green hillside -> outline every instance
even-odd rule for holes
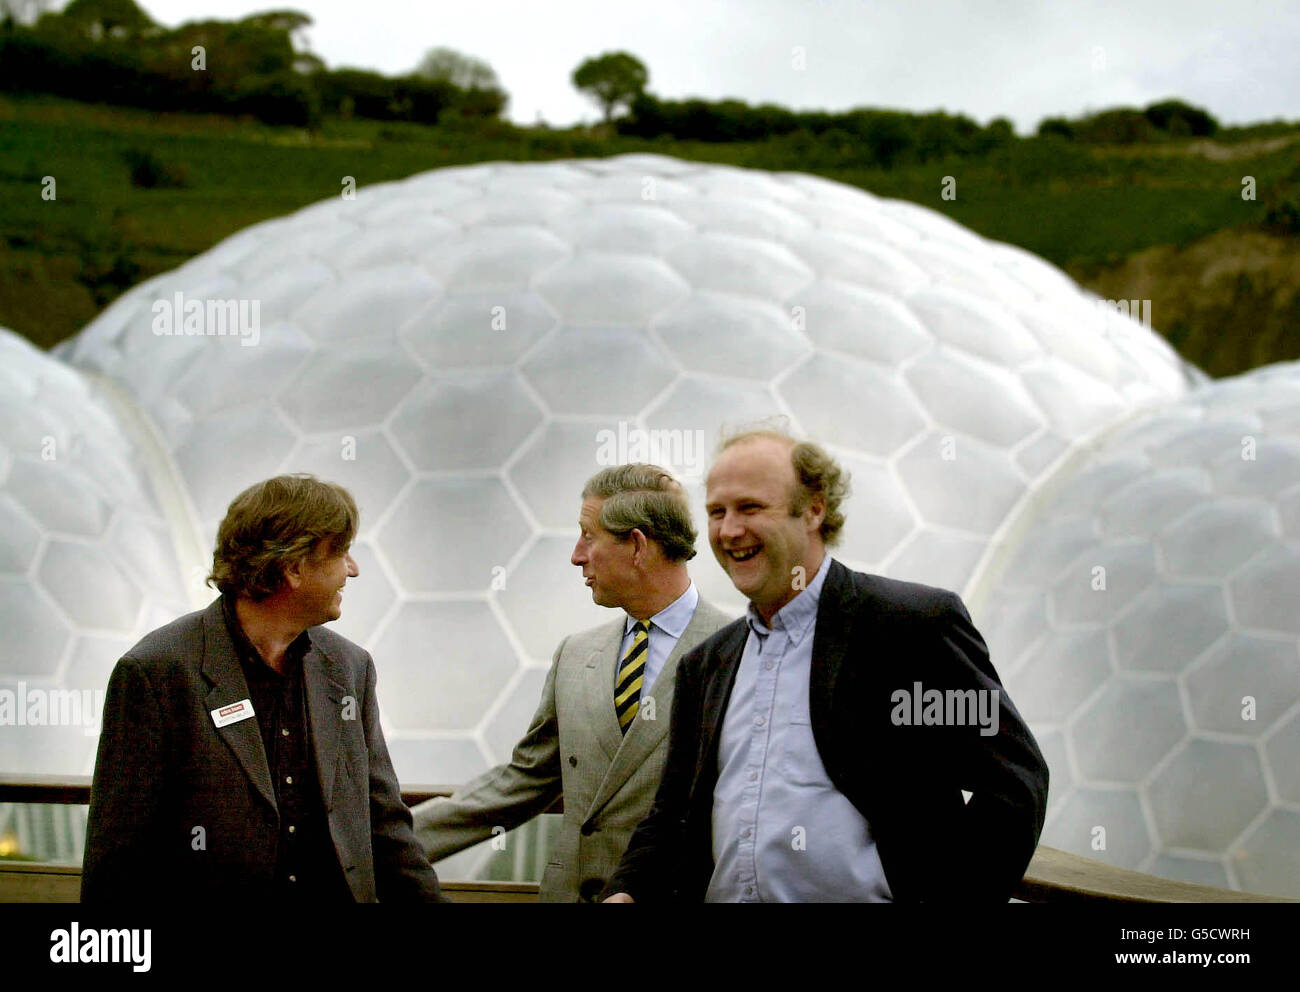
[[[852,143],[777,139],[753,142],[713,143],[631,138],[601,131],[524,129],[493,120],[464,127],[328,118],[314,131],[216,116],[153,112],[40,97],[0,97],[0,322],[46,348],[75,333],[126,288],[202,252],[236,230],[339,193],[343,176],[352,175],[360,187],[447,165],[489,160],[536,160],[643,152],[767,169],[812,172],[886,196],[909,199],[941,211],[981,234],[1037,252],[1107,297],[1152,298],[1155,326],[1162,330],[1164,280],[1178,292],[1174,343],[1195,363],[1219,375],[1300,355],[1300,290],[1294,279],[1299,248],[1295,229],[1277,221],[1300,206],[1300,132],[1278,129],[1153,145],[1087,146],[1059,138],[1014,139],[981,155],[885,169],[862,167]],[[1239,263],[1247,273],[1225,301],[1221,269]],[[1241,249],[1226,260],[1197,247],[1226,237]],[[1217,265],[1213,290],[1201,304],[1197,267]],[[1132,266],[1132,258],[1156,248],[1163,252],[1159,266]],[[57,199],[41,199],[45,176],[56,178]],[[1241,198],[1244,176],[1255,177],[1257,199]],[[944,176],[956,179],[956,199],[940,197]]]

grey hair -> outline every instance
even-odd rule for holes
[[[601,526],[619,538],[625,538],[633,529],[639,529],[649,538],[657,541],[668,560],[685,562],[694,557],[696,535],[685,491],[672,475],[659,466],[643,463],[631,463],[602,469],[587,481],[582,492],[582,499],[601,498],[603,502],[598,518]]]

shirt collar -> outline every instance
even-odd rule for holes
[[[685,629],[689,624],[698,603],[699,595],[693,583],[690,582],[685,592],[669,605],[649,619],[650,623],[676,639],[680,638]],[[625,636],[638,621],[628,614],[625,618]]]
[[[747,606],[746,617],[749,628],[761,637],[767,636],[772,630],[785,629],[793,644],[798,644],[815,624],[820,594],[829,570],[831,557],[828,553],[823,555],[823,560],[817,572],[803,590],[775,614],[770,625],[766,625],[751,601]]]

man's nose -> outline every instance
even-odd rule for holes
[[[720,539],[727,540],[736,538],[743,533],[744,529],[742,525],[738,514],[733,513],[729,511],[725,511],[719,526],[718,533]]]
[[[580,566],[584,564],[586,560],[585,553],[583,549],[583,544],[580,538],[576,543],[571,558],[571,565]]]
[[[348,553],[347,558],[348,573],[349,577],[355,577],[359,576],[359,568],[354,558]]]

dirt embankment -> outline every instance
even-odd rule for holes
[[[1136,253],[1115,266],[1071,266],[1070,276],[1105,299],[1151,300],[1152,324],[1187,358],[1214,377],[1236,374],[1281,356],[1300,360],[1300,238],[1269,235],[1256,229],[1241,228],[1219,231],[1182,248],[1159,246]]]

